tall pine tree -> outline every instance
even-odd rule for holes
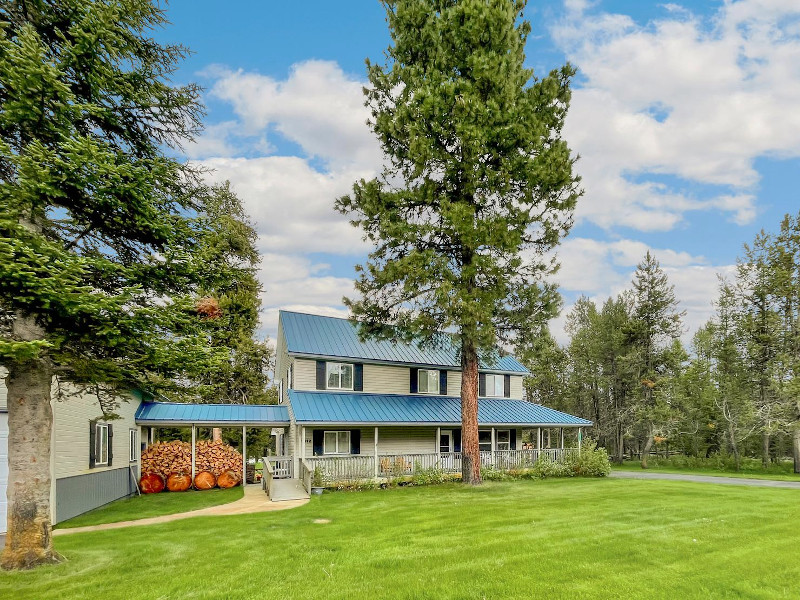
[[[571,228],[571,214],[579,194],[572,169],[575,160],[561,134],[570,97],[569,82],[575,71],[568,65],[539,80],[525,65],[524,47],[531,25],[522,19],[524,0],[384,0],[392,43],[384,66],[368,62],[367,102],[373,116],[371,124],[389,161],[378,179],[356,182],[352,193],[337,200],[337,206],[376,246],[355,285],[361,299],[346,301],[365,336],[435,343],[440,330],[454,330],[460,347],[463,481],[480,483],[477,412],[479,356],[494,356],[499,342],[512,341],[518,331],[554,313],[559,302],[555,288],[541,281],[554,267],[545,256]]]
[[[51,429],[51,380],[57,372],[78,383],[106,386],[108,400],[130,386],[177,385],[176,381],[192,381],[226,356],[209,347],[206,322],[196,311],[198,285],[214,279],[213,268],[193,255],[205,231],[196,218],[204,209],[196,199],[197,177],[170,152],[195,133],[201,113],[196,86],[173,87],[168,78],[184,54],[182,47],[163,45],[151,39],[152,29],[166,22],[162,10],[147,0],[56,0],[8,1],[0,5],[0,238],[0,360],[8,369],[9,442],[8,531],[1,564],[5,568],[25,568],[58,560],[51,541],[49,470]]]

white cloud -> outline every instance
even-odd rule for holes
[[[750,223],[756,216],[754,189],[760,178],[753,161],[762,156],[800,157],[800,56],[799,5],[796,1],[742,0],[724,4],[712,20],[702,20],[673,4],[667,7],[667,17],[641,26],[625,15],[576,11],[567,3],[567,17],[551,29],[554,37],[586,78],[576,87],[565,127],[565,137],[582,158],[577,166],[587,193],[578,208],[578,216],[609,229],[622,225],[645,231],[673,229],[689,210],[720,210],[738,224]],[[685,181],[722,187],[714,197],[689,195],[663,176],[673,176]]]
[[[261,237],[260,243],[266,252],[287,252],[292,253],[329,252],[339,254],[363,253],[367,247],[361,239],[361,233],[349,224],[347,218],[334,210],[334,200],[351,190],[353,182],[362,177],[369,177],[371,173],[352,170],[328,173],[318,171],[302,158],[287,156],[271,156],[255,158],[216,158],[203,161],[203,165],[213,170],[208,176],[213,181],[229,179],[233,189],[242,200]]]
[[[231,104],[241,123],[243,133],[249,135],[269,134],[271,126],[287,139],[298,144],[311,157],[319,158],[334,168],[354,165],[358,168],[378,169],[382,156],[375,138],[366,123],[370,113],[364,105],[363,82],[349,76],[343,72],[337,63],[329,61],[310,60],[293,65],[288,78],[282,81],[256,73],[217,68],[207,72],[217,78],[211,89],[212,95]]]

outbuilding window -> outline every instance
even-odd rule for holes
[[[94,462],[95,466],[107,466],[109,463],[109,425],[104,423],[95,423],[95,433]]]
[[[137,444],[138,440],[138,431],[135,429],[129,429],[129,462],[136,462],[138,457],[138,448]]]
[[[323,450],[324,454],[350,454],[350,431],[324,431]]]

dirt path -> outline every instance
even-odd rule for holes
[[[700,475],[669,473],[663,473],[643,471],[635,471],[613,470],[609,476],[615,478],[632,479],[686,481],[690,482],[757,487],[800,489],[800,482],[792,481],[771,480]]]

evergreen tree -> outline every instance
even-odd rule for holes
[[[686,313],[678,310],[673,286],[669,284],[667,276],[661,268],[658,262],[648,250],[642,262],[637,267],[633,281],[633,294],[634,298],[632,338],[637,352],[637,366],[640,391],[637,412],[644,439],[644,446],[642,450],[642,466],[646,469],[648,456],[653,443],[659,414],[665,414],[665,407],[658,402],[659,398],[654,391],[665,369],[668,356],[666,351],[682,332],[682,316]]]
[[[255,274],[260,259],[256,246],[257,234],[250,223],[239,198],[231,191],[229,183],[207,189],[203,202],[205,210],[198,223],[204,234],[200,239],[196,256],[206,264],[214,265],[213,276],[200,287],[199,294],[217,300],[221,315],[209,323],[209,344],[213,347],[227,349],[227,359],[201,375],[196,390],[200,401],[213,403],[252,404],[264,404],[277,399],[274,390],[270,389],[268,374],[275,353],[266,341],[257,341],[255,337],[259,323],[262,287]]]
[[[337,200],[337,209],[350,216],[376,246],[355,284],[361,299],[346,301],[364,336],[437,343],[440,330],[453,330],[460,346],[463,476],[466,483],[480,483],[477,413],[479,355],[494,356],[499,342],[512,342],[519,331],[553,316],[559,303],[555,287],[541,281],[555,266],[546,256],[568,230],[579,190],[572,169],[575,158],[560,136],[570,97],[569,82],[575,71],[568,65],[539,80],[524,64],[524,48],[531,26],[522,19],[524,0],[384,0],[392,43],[384,66],[368,62],[367,102],[372,112],[371,125],[389,160],[380,178],[355,183],[352,193]]]
[[[173,87],[168,79],[185,53],[181,47],[159,44],[150,37],[152,29],[166,22],[162,9],[145,0],[56,0],[51,2],[10,0],[0,6],[0,298],[3,328],[0,337],[0,359],[8,369],[9,442],[8,531],[1,564],[5,568],[25,568],[58,560],[51,541],[49,470],[51,429],[51,381],[55,373],[106,390],[102,410],[112,412],[119,391],[133,386],[170,387],[194,380],[225,356],[207,345],[207,319],[197,314],[197,284],[214,279],[214,268],[193,256],[204,230],[194,217],[204,209],[196,199],[197,177],[170,155],[197,130],[201,113],[196,86]]]

